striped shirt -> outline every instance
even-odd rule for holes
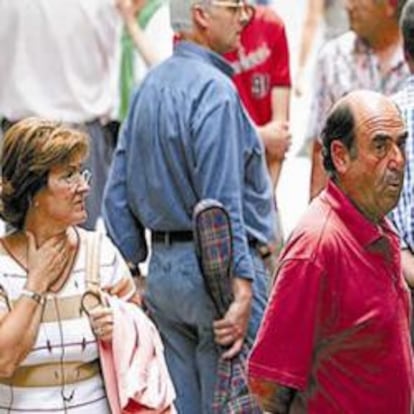
[[[403,187],[397,207],[391,212],[390,217],[397,229],[401,238],[402,248],[408,248],[414,252],[414,160],[414,76],[410,76],[405,83],[401,91],[392,97],[400,108],[408,130],[408,137],[406,147],[406,161],[404,181]]]
[[[397,48],[394,55],[390,58],[388,71],[382,72],[379,60],[371,48],[351,30],[344,34],[326,43],[319,53],[316,66],[312,101],[306,140],[311,141],[319,138],[328,113],[334,103],[340,98],[353,90],[362,89],[372,90],[388,95],[396,93],[401,87],[409,74],[408,67],[404,60],[402,48]]]
[[[86,257],[86,230],[79,230],[79,248],[71,274],[59,292],[47,294],[47,300],[35,343],[32,349],[18,367],[25,367],[52,364],[56,369],[55,375],[58,379],[65,363],[72,363],[88,364],[98,361],[98,347],[87,316],[80,308],[81,297],[87,288],[85,269]],[[88,414],[95,413],[110,414],[102,377],[100,372],[81,381],[65,384],[64,380],[57,386],[28,387],[4,385],[4,379],[0,379],[0,414],[11,413],[46,413],[61,414],[65,413]],[[0,285],[5,291],[11,307],[19,298],[26,281],[27,271],[0,245]],[[110,287],[117,284],[126,277],[130,277],[128,269],[120,254],[107,238],[103,238],[100,253],[100,287]],[[0,297],[0,312],[9,311],[5,298]],[[127,296],[133,293],[129,287]]]

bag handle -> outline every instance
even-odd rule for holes
[[[100,287],[100,249],[102,238],[102,234],[97,231],[87,233],[86,242],[85,268],[86,272],[86,289],[81,299],[81,308],[88,314],[90,309],[91,309],[98,305],[103,303]]]
[[[102,236],[100,232],[94,231],[87,234],[86,253],[86,281],[87,289],[97,290],[100,286],[99,264],[100,254],[100,249]]]

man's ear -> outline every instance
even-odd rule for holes
[[[203,29],[207,28],[209,24],[209,15],[205,8],[202,7],[204,6],[199,5],[195,5],[192,7],[192,11],[193,19],[196,24],[197,25]]]
[[[332,140],[330,148],[332,161],[335,167],[336,171],[340,174],[342,174],[346,172],[350,164],[351,158],[349,151],[346,147],[341,141],[337,140]]]

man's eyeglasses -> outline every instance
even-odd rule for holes
[[[238,0],[234,1],[228,0],[211,0],[211,5],[218,7],[226,8],[233,11],[233,13],[242,16],[244,24],[247,24],[251,19],[253,15],[253,10],[251,6],[244,0]]]
[[[76,188],[81,182],[82,181],[87,184],[89,184],[91,180],[92,176],[92,174],[90,170],[89,169],[85,169],[81,171],[74,171],[72,172],[68,175],[63,178],[63,179],[67,185],[68,184],[71,188]]]
[[[211,4],[215,6],[228,7],[237,8],[241,8],[246,6],[246,4],[244,1],[240,1],[222,0],[212,0],[211,3]]]
[[[237,9],[241,10],[247,8],[247,4],[244,0],[240,1],[222,0],[212,0],[210,4],[214,6],[223,7]]]

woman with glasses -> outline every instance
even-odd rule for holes
[[[35,413],[42,412],[65,413],[110,413],[99,365],[97,339],[108,342],[112,337],[112,312],[100,304],[90,312],[82,312],[82,296],[90,287],[85,265],[87,241],[92,233],[78,227],[87,217],[85,199],[89,190],[90,172],[82,169],[88,150],[88,139],[84,133],[57,123],[35,118],[28,118],[12,126],[5,134],[1,154],[2,175],[0,216],[15,229],[0,239],[0,413],[13,412]],[[107,238],[102,239],[99,258],[99,285],[104,290],[130,301],[135,295],[135,288],[127,266],[118,252]]]

